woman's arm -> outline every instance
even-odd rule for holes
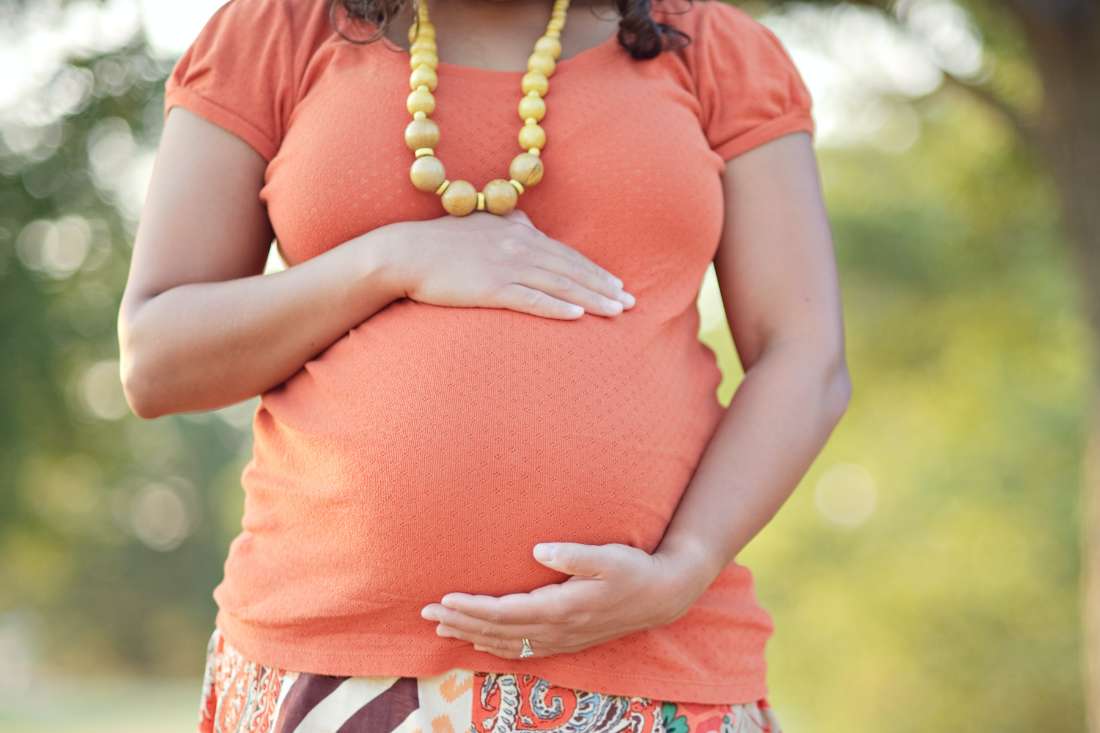
[[[785,136],[732,159],[727,165],[724,182],[727,217],[715,265],[727,317],[745,373],[702,458],[655,555],[669,562],[693,588],[686,594],[693,600],[771,519],[806,472],[847,408],[852,390],[846,364],[841,302],[832,241],[810,137],[803,132]]]
[[[628,544],[541,543],[533,549],[537,561],[574,577],[527,592],[496,597],[455,592],[421,609],[423,618],[438,622],[438,634],[469,640],[477,648],[507,658],[519,657],[522,636],[530,637],[538,655],[570,653],[640,630],[667,624],[682,616],[728,564],[774,515],[806,471],[846,409],[851,391],[846,365],[840,299],[832,244],[810,137],[803,132],[783,136],[733,158],[727,166],[724,184],[727,217],[715,263],[731,330],[746,374],[713,434],[657,549],[651,555]]]
[[[262,157],[238,137],[178,106],[167,117],[135,241],[130,273],[119,313],[120,371],[126,397],[134,413],[147,419],[174,412],[214,409],[251,397],[286,379],[327,345],[401,294],[386,268],[387,229],[381,228],[293,268],[266,276],[262,274],[273,234],[259,195],[266,164]]]
[[[395,299],[403,297],[440,306],[505,308],[542,317],[573,320],[587,313],[613,317],[634,305],[634,296],[622,289],[622,282],[573,247],[542,234],[519,209],[503,217],[479,211],[467,216],[395,222],[372,230],[282,272],[262,275],[273,232],[259,196],[266,168],[264,159],[240,138],[185,109],[174,107],[168,115],[139,227],[118,323],[122,383],[132,411],[143,417],[216,408],[259,394],[287,379],[314,356]]]

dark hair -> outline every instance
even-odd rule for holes
[[[651,0],[615,0],[620,19],[617,37],[620,44],[634,59],[647,59],[655,57],[664,50],[684,47],[691,40],[688,34],[668,24],[655,21],[651,14]],[[328,0],[330,21],[340,36],[353,43],[370,43],[384,35],[388,26],[410,0]],[[368,21],[379,28],[374,37],[366,39],[354,39],[347,36],[335,21],[335,11],[338,5],[342,5],[349,17]]]

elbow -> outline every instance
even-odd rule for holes
[[[829,362],[826,372],[823,389],[824,409],[833,425],[838,424],[846,412],[851,401],[853,387],[845,356],[841,352],[837,357]]]
[[[119,376],[124,397],[130,410],[135,416],[145,419],[152,419],[164,414],[155,400],[157,392],[153,385],[148,364],[149,358],[140,347],[137,336],[129,326],[126,317],[121,317],[118,326],[119,352]]]
[[[131,411],[135,416],[145,419],[151,419],[161,416],[163,413],[153,399],[154,391],[151,387],[146,371],[141,368],[139,360],[133,352],[124,352],[120,361],[120,376],[123,392],[127,403]]]

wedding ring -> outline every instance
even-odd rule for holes
[[[527,637],[522,637],[522,648],[520,654],[520,658],[525,658],[535,656],[530,642]]]

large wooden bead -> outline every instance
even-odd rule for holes
[[[518,199],[518,192],[507,180],[497,178],[492,180],[485,184],[484,191],[484,197],[487,210],[491,213],[499,215],[505,215],[514,209]]]
[[[509,176],[519,182],[526,187],[533,186],[541,180],[543,175],[543,164],[539,156],[528,153],[520,153],[514,157],[509,166]]]
[[[409,113],[414,115],[420,110],[429,116],[435,109],[435,99],[433,94],[425,89],[415,89],[407,96],[407,109]]]
[[[548,78],[553,72],[556,64],[554,59],[550,54],[543,52],[534,52],[529,57],[527,67],[528,71],[541,73]]]
[[[437,45],[435,41],[431,39],[418,39],[412,42],[409,49],[410,53],[415,53],[425,51],[433,53],[437,53]]]
[[[520,147],[525,149],[536,148],[540,149],[545,146],[546,138],[546,134],[542,127],[537,124],[525,124],[520,130],[518,137]]]
[[[419,148],[435,148],[439,141],[440,133],[439,127],[432,119],[413,119],[405,128],[405,140],[409,148],[414,151]]]
[[[415,89],[421,85],[426,85],[431,92],[435,90],[438,82],[438,78],[434,69],[425,65],[421,65],[414,69],[410,76],[410,89]]]
[[[434,156],[429,155],[416,158],[410,169],[410,178],[414,186],[419,190],[433,193],[442,183],[445,179],[445,169],[441,161]]]
[[[535,42],[535,51],[549,54],[556,60],[559,58],[562,50],[560,40],[547,36],[542,36]]]
[[[477,205],[478,193],[474,185],[465,180],[459,179],[451,182],[442,195],[441,200],[444,209],[449,213],[456,216],[464,216],[472,212]]]
[[[535,94],[523,96],[518,105],[518,109],[519,117],[525,121],[529,118],[537,120],[542,120],[546,112],[546,103],[541,97]]]
[[[523,75],[521,82],[521,89],[525,95],[533,91],[541,95],[546,95],[548,88],[548,80],[547,76],[539,72],[533,72],[529,71]]]

